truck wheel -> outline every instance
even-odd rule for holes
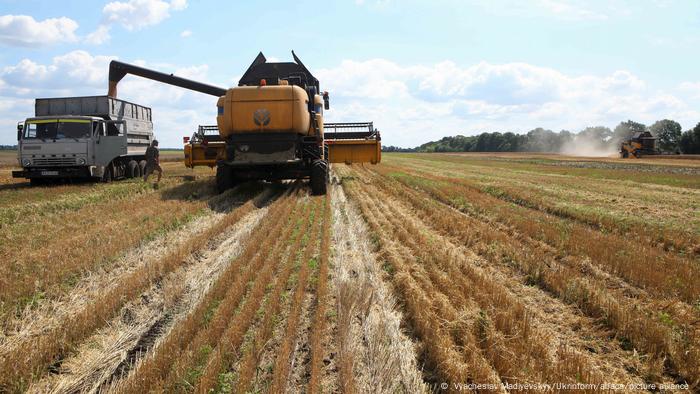
[[[229,189],[233,187],[235,183],[233,169],[226,165],[218,165],[216,175],[216,185],[218,193],[222,193]]]
[[[132,160],[127,163],[126,174],[125,174],[128,179],[134,178],[139,176],[139,174],[138,163],[134,160]]]
[[[312,194],[317,195],[325,195],[327,190],[328,178],[329,174],[328,169],[328,163],[324,160],[317,160],[312,163],[310,182],[310,185],[312,190]]]
[[[113,174],[112,165],[110,164],[105,167],[104,173],[102,179],[103,182],[106,183],[110,183],[113,179]]]

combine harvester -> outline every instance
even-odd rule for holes
[[[640,158],[644,155],[658,155],[662,154],[656,147],[656,142],[657,138],[653,136],[650,132],[645,131],[643,132],[636,132],[628,139],[622,142],[620,146],[620,154],[621,158],[627,158],[631,156],[636,158]]]
[[[242,181],[257,180],[309,179],[313,194],[325,195],[329,178],[329,163],[379,163],[381,159],[380,133],[370,123],[323,123],[323,109],[329,110],[329,94],[320,90],[319,82],[292,51],[294,62],[269,63],[261,52],[241,78],[237,87],[226,89],[115,61],[110,62],[108,96],[116,97],[118,83],[127,73],[218,97],[216,126],[201,126],[192,139],[185,137],[185,166],[192,168],[198,166],[216,166],[216,184],[220,193]]]

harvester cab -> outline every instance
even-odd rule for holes
[[[240,181],[252,179],[276,180],[309,178],[313,194],[325,194],[328,181],[329,163],[378,163],[381,159],[380,135],[371,123],[340,123],[324,124],[322,112],[330,107],[329,93],[321,92],[319,82],[292,51],[294,62],[269,62],[261,52],[242,76],[236,88],[224,89],[114,61],[110,65],[109,95],[115,96],[118,81],[129,73],[173,85],[217,96],[217,126],[201,126],[192,138],[185,137],[185,163],[186,167],[208,166],[217,168],[217,187],[222,192]],[[329,128],[334,131],[325,136],[324,128]]]

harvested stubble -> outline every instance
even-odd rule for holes
[[[338,318],[333,332],[335,345],[327,348],[326,352],[336,351],[335,359],[336,367],[331,363],[326,367],[323,392],[336,390],[333,384],[333,371],[340,369],[336,382],[343,392],[360,392],[393,393],[400,392],[419,393],[428,391],[416,361],[415,345],[403,334],[401,326],[401,314],[396,311],[396,301],[383,277],[381,268],[374,253],[369,230],[355,205],[348,201],[342,187],[334,184],[331,189],[332,195],[333,218],[332,293],[335,299],[335,308]]]
[[[411,253],[395,241],[391,234],[384,230],[391,227],[383,213],[375,208],[366,199],[356,198],[363,214],[373,232],[377,233],[381,256],[391,267],[391,278],[400,299],[403,303],[412,328],[422,342],[426,364],[435,374],[431,380],[454,382],[460,382],[470,378],[478,382],[501,384],[497,374],[483,358],[475,345],[476,341],[467,331],[458,337],[457,343],[449,328],[440,322],[457,320],[456,314],[448,301],[426,276],[423,268],[413,257]],[[357,197],[357,192],[352,186],[346,186],[351,197]],[[468,349],[464,355],[469,358],[466,361],[457,346]],[[343,316],[339,316],[339,326],[343,326]],[[344,374],[341,368],[341,379]]]
[[[174,228],[191,219],[196,212],[203,208],[203,204],[182,204],[174,201],[158,203],[147,198],[141,205],[129,211],[129,216],[123,213],[132,202],[124,204],[111,214],[99,215],[99,209],[90,208],[83,212],[77,213],[68,221],[59,221],[22,236],[28,243],[20,243],[17,248],[4,248],[3,262],[0,266],[0,302],[9,306],[2,314],[18,311],[34,297],[46,297],[47,292],[58,293],[61,287],[69,287],[70,276],[81,275],[82,271],[93,269],[96,265],[141,242],[143,235]],[[16,243],[21,235],[15,234],[11,242]],[[90,238],[85,234],[100,234]],[[113,231],[116,227],[121,231]]]
[[[310,378],[308,388],[308,393],[317,393],[321,391],[322,360],[324,351],[322,341],[324,337],[324,332],[326,324],[326,307],[328,294],[328,279],[331,223],[332,217],[331,213],[330,196],[327,194],[324,200],[323,219],[323,228],[321,237],[320,252],[320,259],[318,271],[318,278],[316,292],[316,310],[314,314],[312,331],[310,335],[311,343],[311,359]]]
[[[291,366],[291,362],[293,355],[293,346],[296,347],[297,334],[302,311],[303,302],[309,277],[312,269],[310,262],[313,253],[317,252],[319,227],[317,220],[312,227],[311,232],[308,236],[308,242],[300,261],[301,265],[297,279],[297,286],[293,295],[289,313],[287,318],[284,339],[278,350],[273,372],[271,388],[271,392],[286,392],[289,381],[289,377]],[[318,212],[317,216],[321,216],[325,213],[325,209],[319,209],[320,201],[317,197],[314,202]]]
[[[215,236],[229,227],[255,208],[255,203],[250,201],[225,216],[218,222],[178,247],[151,265],[141,267],[120,278],[120,284],[98,297],[74,315],[70,316],[61,324],[37,337],[28,339],[0,355],[0,369],[3,373],[0,377],[0,388],[15,390],[26,386],[34,377],[39,376],[52,364],[57,362],[78,343],[107,322],[121,307],[128,300],[140,294],[153,282],[159,280],[180,265],[186,256],[192,253]]]
[[[306,222],[306,217],[315,213],[316,207],[309,211],[307,202],[307,208],[298,210],[289,217],[284,236],[277,239],[273,248],[267,253],[264,261],[258,269],[255,281],[252,285],[249,294],[239,312],[232,320],[228,322],[228,326],[216,345],[208,360],[194,391],[198,393],[207,393],[217,385],[219,374],[229,370],[240,355],[240,348],[244,340],[244,336],[252,326],[266,292],[272,289],[271,282],[274,274],[279,280],[278,272],[284,269],[282,255],[287,249],[290,243],[294,244],[295,240],[290,240],[295,220],[299,216],[301,223]],[[304,229],[309,224],[304,223],[296,236],[306,236]]]
[[[683,308],[682,303],[657,300],[638,289],[630,289],[628,285],[606,274],[591,264],[589,260],[567,256],[562,257],[557,250],[544,246],[526,231],[519,232],[510,227],[488,219],[489,205],[480,205],[481,199],[473,198],[469,210],[462,208],[469,217],[441,205],[437,200],[449,203],[452,199],[443,188],[432,187],[426,190],[427,194],[412,189],[383,176],[383,182],[377,182],[385,191],[411,203],[418,215],[441,231],[454,237],[460,242],[495,262],[515,267],[524,273],[529,284],[535,284],[553,293],[564,301],[578,305],[586,314],[601,319],[604,323],[617,331],[622,338],[651,356],[647,361],[648,373],[659,377],[669,365],[692,383],[697,381],[699,374],[698,368],[699,350],[694,339],[697,335],[697,321],[691,308]],[[665,308],[665,313],[673,322],[672,327],[656,318],[659,308]],[[417,182],[405,183],[424,191],[426,186],[416,186]],[[664,359],[671,362],[665,367],[661,364]],[[480,196],[488,200],[491,196]],[[537,222],[540,226],[546,222]]]
[[[399,181],[409,186],[418,188],[427,192],[435,199],[468,213],[483,215],[548,244],[554,248],[576,256],[587,256],[595,264],[610,274],[620,276],[633,285],[651,290],[670,298],[677,298],[691,304],[700,299],[700,281],[692,279],[700,276],[700,265],[688,257],[665,251],[653,246],[615,234],[601,232],[591,227],[542,212],[508,203],[482,192],[478,189],[450,178],[426,174],[422,174],[415,176],[397,177]]]
[[[125,198],[132,195],[126,184],[114,198],[103,198],[96,204],[88,204],[93,198],[75,197],[78,210],[58,209],[54,212],[35,213],[14,221],[5,227],[0,228],[0,237],[3,247],[0,251],[0,318],[4,324],[10,314],[20,312],[24,306],[31,306],[36,299],[54,298],[70,289],[80,277],[93,270],[107,266],[124,251],[160,233],[174,229],[190,221],[207,206],[204,200],[184,201],[163,196],[186,191],[187,186],[179,186],[175,192],[168,188],[162,189],[160,193],[139,193],[132,199]],[[209,196],[203,193],[202,198]]]
[[[275,222],[272,218],[285,217],[294,207],[293,196],[288,193],[273,203],[265,217],[249,237],[246,243],[245,250],[226,268],[192,312],[170,330],[159,342],[150,354],[137,365],[126,379],[117,385],[115,392],[128,393],[139,393],[170,386],[177,388],[177,383],[185,383],[183,390],[190,383],[183,379],[182,373],[200,357],[207,340],[215,341],[218,335],[225,327],[226,317],[232,315],[240,299],[245,293],[247,284],[258,268],[251,264],[260,260],[265,246],[269,247],[282,230],[282,221]],[[208,322],[215,323],[201,330]],[[193,344],[202,345],[198,349]],[[217,315],[212,315],[215,308]]]
[[[582,223],[608,233],[613,232],[626,239],[635,238],[643,245],[653,244],[692,255],[700,240],[697,228],[698,220],[692,217],[697,207],[694,202],[700,195],[699,191],[685,188],[655,185],[638,185],[634,181],[636,174],[629,174],[624,182],[590,179],[580,176],[555,175],[524,170],[519,171],[508,168],[492,168],[436,160],[423,162],[401,161],[400,167],[393,164],[386,167],[398,175],[404,171],[425,175],[441,174],[441,180],[468,186],[509,202]]]
[[[258,366],[262,353],[268,347],[275,328],[279,323],[278,319],[282,305],[282,294],[292,282],[291,277],[294,272],[298,272],[299,265],[294,263],[300,261],[302,252],[310,237],[305,236],[311,223],[302,215],[297,226],[293,244],[288,249],[281,272],[276,277],[274,287],[269,295],[264,307],[261,311],[263,319],[258,328],[254,338],[248,343],[244,345],[236,385],[236,392],[241,393],[249,392],[260,382],[265,380],[264,374]]]

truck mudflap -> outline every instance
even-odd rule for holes
[[[324,123],[324,142],[328,149],[328,161],[331,163],[343,163],[347,164],[360,163],[365,163],[378,164],[381,160],[381,139],[379,131],[373,128],[373,122],[360,122],[355,123]]]
[[[12,178],[23,178],[27,179],[38,178],[44,178],[48,179],[55,178],[69,178],[90,177],[91,173],[87,167],[67,167],[63,168],[29,168],[22,170],[12,171]]]

